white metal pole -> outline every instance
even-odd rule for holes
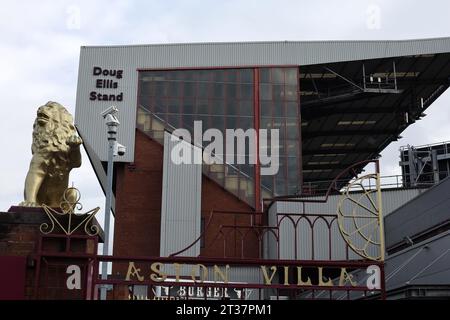
[[[116,142],[116,133],[117,127],[111,128],[113,126],[108,126],[108,140],[109,144],[108,153],[107,180],[106,192],[105,212],[104,237],[103,254],[104,256],[109,254],[109,244],[110,222],[112,195],[113,168],[114,147]],[[101,279],[106,281],[108,272],[108,263],[103,260],[102,265]],[[107,293],[107,289],[106,285],[101,285],[101,300],[106,300]]]

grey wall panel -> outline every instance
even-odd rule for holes
[[[411,248],[409,248],[391,256],[388,256],[386,264],[386,285],[388,290],[406,285],[450,285],[450,233],[447,231],[427,241]]]
[[[383,213],[385,217],[395,210],[416,197],[424,192],[427,189],[420,189],[390,189],[382,190]],[[326,203],[305,203],[305,213],[336,213],[338,203],[340,199],[341,195],[330,195]],[[282,202],[280,201],[276,203],[278,213],[299,213],[304,211],[301,203],[289,202]],[[309,197],[310,200],[316,200],[323,199],[323,197]]]
[[[278,42],[216,43],[168,44],[154,45],[119,46],[94,46],[81,48],[77,94],[75,120],[78,127],[101,160],[106,161],[106,132],[104,123],[99,113],[114,103],[119,107],[121,125],[119,129],[119,141],[128,147],[128,153],[115,161],[133,162],[134,158],[134,145],[138,75],[137,69],[208,67],[244,66],[267,65],[306,65],[401,56],[450,52],[450,38],[397,41],[350,41]],[[104,89],[100,91],[109,92],[124,92],[124,98],[122,102],[102,102],[89,100],[89,93],[94,90],[96,77],[93,77],[92,72],[94,65],[110,69],[123,69],[123,79],[119,80],[119,90]]]
[[[312,244],[313,234],[308,222],[304,218],[298,222],[297,235],[297,259],[308,260],[313,259],[313,251]],[[321,234],[316,233],[314,236],[316,245],[320,243],[319,248],[320,246],[323,250],[324,242]]]
[[[279,251],[280,249],[279,258],[284,259],[290,260],[295,259],[295,230],[292,223],[288,218],[283,218],[285,219],[280,218],[279,221]]]
[[[100,114],[104,110],[112,105],[118,106],[119,112],[118,116],[120,123],[118,131],[118,141],[127,147],[127,154],[121,157],[116,157],[115,161],[132,162],[134,159],[134,148],[136,113],[137,85],[137,79],[136,62],[132,56],[122,54],[126,52],[120,51],[103,49],[99,50],[86,50],[86,48],[81,48],[78,82],[76,103],[75,122],[80,132],[95,151],[102,162],[107,160],[107,143],[106,126]],[[109,69],[119,69],[123,70],[123,75],[122,79],[116,79],[112,77],[97,77],[93,76],[93,67],[96,66]],[[123,91],[123,101],[91,101],[89,97],[91,91],[95,91],[110,94],[117,94]],[[118,82],[118,89],[95,89],[96,79],[110,79]]]
[[[264,258],[267,259],[277,259],[278,257],[278,240],[272,235],[265,234],[267,235],[264,238]],[[276,205],[272,205],[268,212],[268,225],[273,227],[277,226]],[[278,231],[275,231],[277,235],[278,235]]]
[[[386,246],[388,248],[393,245],[404,241],[405,237],[411,237],[423,231],[433,227],[450,219],[450,199],[449,195],[450,185],[450,179],[448,177],[439,184],[429,189],[418,197],[398,209],[385,218]]]
[[[448,231],[431,238],[424,242],[401,251],[395,254],[386,257],[385,266],[385,275],[386,287],[388,291],[394,290],[402,287],[419,285],[430,286],[445,286],[450,285],[450,270],[448,267],[450,264],[450,234]],[[364,271],[359,271],[353,274],[353,280],[362,286],[366,285],[368,276],[370,276]],[[362,294],[354,292],[351,296],[358,299]]]
[[[176,164],[172,161],[171,156],[172,148],[179,143],[183,143],[187,148],[191,148],[192,152],[201,153],[201,149],[193,146],[185,142],[172,141],[170,134],[166,132],[164,138],[164,152],[163,175],[162,196],[160,256],[167,256],[180,250],[186,247],[197,239],[200,234],[201,212],[201,181],[202,169],[201,164]],[[180,256],[198,256],[200,253],[200,244],[199,242]]]

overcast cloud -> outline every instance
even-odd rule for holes
[[[50,100],[58,101],[74,113],[80,45],[137,44],[150,43],[288,40],[360,40],[421,38],[450,36],[449,11],[450,1],[391,1],[303,1],[299,0],[289,1],[196,1],[113,1],[2,1],[0,8],[0,93],[2,108],[0,119],[0,137],[2,158],[0,156],[0,212],[22,201],[23,186],[31,155],[31,134],[36,108]],[[450,140],[450,114],[449,109],[450,93],[446,91],[427,111],[428,116],[411,126],[402,134],[403,139],[390,145],[382,154],[382,174],[400,174],[398,166],[398,148],[403,145],[412,144],[418,145]],[[71,180],[82,191],[82,201],[86,209],[101,205],[103,211],[104,198],[88,160],[84,154],[84,165],[79,169],[72,170]]]

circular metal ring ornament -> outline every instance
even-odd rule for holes
[[[381,196],[380,183],[378,174],[369,174],[355,179],[345,187],[337,207],[338,224],[340,232],[344,240],[353,251],[360,256],[369,260],[380,261],[384,261],[384,237]],[[359,192],[350,192],[357,190]]]

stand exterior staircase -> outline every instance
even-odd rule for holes
[[[255,200],[254,179],[232,165],[227,163],[221,164],[203,164],[202,172],[208,177],[220,185],[225,189],[255,209]],[[155,114],[143,106],[138,106],[137,123],[137,128],[139,129],[148,136],[162,145],[164,144],[164,131],[171,133],[176,129],[166,121]],[[268,198],[273,196],[270,191],[262,188],[261,198]]]

